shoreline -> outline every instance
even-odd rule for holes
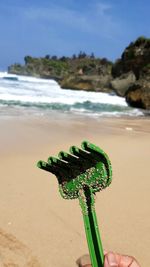
[[[142,266],[148,266],[150,259],[149,252],[150,242],[148,236],[150,221],[150,209],[148,204],[150,201],[149,191],[150,183],[149,177],[150,141],[150,120],[146,118],[137,119],[133,118],[127,119],[118,118],[100,119],[95,119],[76,116],[68,116],[61,114],[54,114],[50,118],[46,117],[30,116],[5,118],[0,120],[0,149],[1,171],[0,179],[1,185],[0,189],[1,201],[0,205],[1,221],[0,227],[4,233],[12,235],[27,247],[31,254],[36,256],[41,267],[53,266],[54,267],[65,267],[76,266],[75,261],[82,255],[88,253],[83,224],[80,208],[77,200],[71,201],[63,200],[60,196],[56,179],[54,176],[39,169],[36,166],[37,161],[41,159],[45,160],[52,155],[56,155],[61,150],[67,151],[71,145],[75,145],[80,146],[81,142],[85,139],[101,147],[108,155],[112,163],[113,173],[113,180],[111,186],[100,193],[96,194],[96,210],[103,246],[107,250],[111,250],[122,253],[132,255],[136,258]],[[1,265],[8,262],[10,240],[7,243],[0,239],[0,244],[1,252],[4,257],[0,260]],[[13,264],[16,264],[18,255],[14,247],[12,248]],[[24,253],[24,262],[28,260],[28,254],[20,245],[18,249]],[[5,247],[5,254],[3,255],[4,245]]]
[[[1,131],[0,135],[1,139],[0,146],[1,154],[13,154],[13,150],[11,153],[11,148],[19,150],[19,148],[28,153],[29,150],[25,149],[29,146],[24,146],[24,142],[29,142],[29,145],[33,146],[33,152],[38,150],[39,142],[38,140],[40,132],[45,137],[45,141],[43,140],[43,147],[47,138],[47,144],[51,145],[51,139],[49,135],[49,132],[59,140],[56,143],[56,148],[59,142],[62,147],[61,140],[61,132],[58,132],[60,128],[65,136],[66,135],[70,139],[64,141],[71,145],[71,139],[73,140],[77,138],[77,142],[84,140],[89,140],[90,142],[94,142],[95,137],[97,140],[99,133],[104,139],[117,138],[117,136],[135,138],[133,137],[142,134],[146,135],[150,134],[150,119],[145,117],[137,118],[133,117],[123,118],[91,118],[84,116],[80,116],[64,114],[53,112],[53,116],[49,117],[31,115],[19,116],[9,116],[1,117],[0,124]],[[38,129],[38,133],[37,135],[36,129]],[[52,144],[55,148],[55,143]],[[17,142],[19,145],[15,146]],[[70,140],[70,143],[67,142]],[[73,133],[73,137],[71,136]]]

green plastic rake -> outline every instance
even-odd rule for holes
[[[94,202],[95,204],[94,195],[95,193],[107,187],[111,183],[112,177],[112,170],[110,161],[108,157],[105,152],[98,147],[84,140],[81,145],[81,149],[73,145],[70,149],[70,154],[62,151],[58,154],[58,158],[54,157],[49,157],[47,162],[41,161],[37,162],[37,166],[42,169],[50,172],[56,175],[59,185],[59,190],[62,197],[66,199],[74,199],[78,198],[82,211],[86,235],[91,261],[93,267],[102,267],[104,264],[104,257],[102,245],[96,216]]]

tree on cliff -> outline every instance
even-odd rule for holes
[[[30,63],[32,63],[33,59],[31,56],[26,56],[24,57],[25,65],[26,65]]]

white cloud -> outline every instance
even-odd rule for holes
[[[24,13],[25,17],[29,20],[36,21],[39,23],[47,23],[46,26],[54,24],[57,28],[59,24],[61,29],[64,27],[71,30],[77,30],[80,32],[86,33],[100,37],[105,38],[113,38],[114,35],[115,39],[117,35],[120,34],[121,30],[119,23],[117,23],[115,18],[111,15],[112,6],[101,2],[95,2],[97,3],[90,4],[88,9],[86,6],[86,10],[75,10],[67,8],[54,5],[48,8],[30,8],[26,9]]]
[[[94,7],[98,14],[99,13],[101,15],[106,15],[104,14],[108,11],[111,11],[112,7],[112,5],[103,3],[102,2],[98,2],[94,5],[96,6]]]

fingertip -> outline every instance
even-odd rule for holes
[[[114,267],[118,267],[118,263],[116,257],[116,255],[112,252],[108,252],[105,256],[106,266],[104,264],[104,267]]]
[[[108,259],[107,255],[105,255],[104,262],[104,267],[109,267]]]
[[[127,255],[121,257],[121,262],[120,262],[122,265],[123,266],[139,267],[141,266],[137,263],[137,262],[135,258],[131,256],[125,256]]]
[[[108,251],[104,249],[104,257],[108,252]]]

